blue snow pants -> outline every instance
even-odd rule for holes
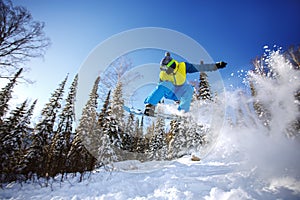
[[[164,96],[167,100],[168,99],[176,101],[180,101],[179,105],[178,110],[183,110],[186,112],[188,112],[190,108],[191,100],[192,102],[193,91],[193,87],[185,82],[184,84],[180,86],[176,86],[171,83],[172,82],[166,81],[164,81],[159,83],[154,91],[145,99],[144,103],[146,104],[157,105]]]

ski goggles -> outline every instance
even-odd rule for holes
[[[160,68],[163,72],[164,71],[168,70],[168,68],[172,66],[175,61],[173,58],[167,65],[161,65]]]

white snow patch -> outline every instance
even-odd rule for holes
[[[270,190],[276,192],[278,192],[281,188],[285,188],[290,190],[294,193],[292,194],[299,195],[300,193],[300,181],[295,179],[296,178],[290,177],[278,177],[280,178],[275,178],[271,180],[269,187],[265,188],[266,190]]]
[[[240,188],[234,189],[229,190],[231,191],[225,191],[221,189],[215,187],[211,189],[210,194],[209,196],[205,196],[204,199],[207,200],[238,200],[253,199],[249,194]]]

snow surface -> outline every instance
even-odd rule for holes
[[[223,132],[214,151],[202,160],[198,162],[191,161],[189,155],[173,161],[154,161],[142,163],[134,160],[119,162],[114,164],[114,171],[110,172],[98,169],[91,174],[86,175],[84,181],[79,182],[79,174],[75,177],[70,176],[62,182],[58,176],[55,181],[51,181],[48,187],[44,187],[44,180],[34,183],[23,183],[23,187],[18,183],[11,183],[7,185],[1,190],[0,199],[71,199],[75,200],[84,199],[180,199],[202,199],[209,200],[232,199],[262,199],[266,200],[271,199],[300,199],[300,181],[299,176],[294,178],[295,172],[292,171],[294,166],[284,162],[282,167],[279,166],[269,171],[268,167],[279,163],[285,158],[279,158],[279,161],[272,160],[262,166],[245,160],[245,148],[238,145],[241,138],[230,136],[232,130],[227,129]],[[245,136],[251,143],[251,135],[244,131]],[[258,159],[262,159],[265,155],[261,156],[257,154]],[[272,155],[272,152],[266,152],[267,155]],[[261,150],[260,144],[256,147]],[[249,150],[251,156],[255,155]]]
[[[257,93],[268,105],[271,112],[270,129],[265,128],[255,121],[255,117],[247,111],[247,107],[243,107],[244,117],[235,119],[239,125],[233,126],[228,123],[223,126],[217,138],[213,151],[201,158],[199,162],[192,161],[189,155],[173,161],[154,161],[142,163],[136,160],[132,160],[114,163],[114,170],[110,172],[102,169],[96,170],[90,174],[86,174],[83,181],[79,183],[79,175],[75,176],[69,175],[62,183],[59,176],[54,180],[49,180],[49,186],[45,188],[45,180],[25,183],[11,183],[3,186],[0,192],[0,199],[70,199],[74,200],[85,199],[134,199],[138,200],[147,199],[193,199],[216,200],[228,199],[232,200],[255,199],[271,200],[278,199],[284,199],[293,200],[300,199],[300,160],[299,141],[285,136],[282,132],[289,122],[297,117],[297,107],[291,100],[293,93],[299,86],[300,72],[291,71],[291,67],[278,55],[273,55],[274,67],[282,77],[276,83],[277,88],[273,86],[273,79],[269,79],[257,77],[252,77],[263,89]],[[240,94],[238,90],[226,94],[227,107],[235,111],[244,106],[251,100],[238,98]]]

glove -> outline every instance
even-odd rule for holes
[[[218,69],[221,69],[226,67],[227,63],[222,61],[221,62],[217,62],[216,65]]]

